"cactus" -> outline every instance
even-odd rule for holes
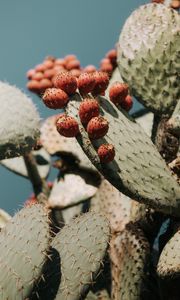
[[[133,94],[147,107],[156,113],[164,113],[168,114],[172,113],[175,106],[180,96],[178,83],[179,81],[179,51],[178,47],[180,24],[179,16],[177,12],[162,5],[158,4],[148,4],[143,6],[142,6],[132,13],[126,22],[121,33],[119,41],[119,50],[118,65],[122,76],[129,84]]]
[[[36,140],[39,135],[39,116],[37,112],[35,107],[30,98],[29,98],[17,88],[6,83],[0,82],[0,93],[1,115],[1,122],[0,129],[1,127],[0,140],[0,160],[19,156],[32,149],[35,144]]]
[[[0,269],[0,299],[58,300],[161,300],[178,300],[180,281],[179,229],[180,207],[180,161],[179,157],[180,127],[179,52],[178,45],[180,21],[176,3],[169,1],[157,1],[144,5],[133,12],[124,25],[116,48],[109,51],[101,61],[99,71],[92,65],[83,68],[75,55],[68,55],[63,58],[49,57],[27,73],[29,90],[37,94],[48,108],[65,110],[44,120],[40,126],[38,113],[30,99],[17,88],[0,81],[0,100],[2,113],[0,143],[0,163],[16,174],[27,177],[31,182],[34,194],[25,203],[23,208],[11,218],[1,209],[0,214]],[[141,111],[131,114],[131,109],[133,96],[145,106]],[[58,173],[52,184],[47,181],[51,164]]]

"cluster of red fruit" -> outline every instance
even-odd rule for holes
[[[171,8],[175,9],[179,9],[180,7],[180,0],[172,0],[171,3]],[[155,3],[159,3],[163,4],[165,1],[166,0],[151,0],[151,2]]]
[[[31,79],[28,83],[28,88],[34,91],[43,92],[42,98],[45,105],[52,109],[61,109],[65,107],[70,99],[70,96],[76,93],[77,88],[83,99],[79,108],[79,116],[81,121],[91,140],[99,139],[103,137],[107,134],[109,127],[108,121],[104,117],[100,116],[100,109],[98,101],[96,98],[97,95],[104,95],[109,83],[109,74],[112,72],[116,65],[116,50],[114,49],[107,53],[105,58],[101,61],[100,68],[101,71],[97,71],[94,66],[88,66],[82,70],[80,68],[80,63],[74,55],[69,55],[62,59],[53,60],[54,58],[49,57],[41,64],[37,66],[34,70],[30,70],[27,75]],[[128,95],[128,85],[120,82],[116,82],[111,87],[109,91],[110,100],[117,106],[121,107],[127,111],[131,109],[133,103],[131,96]],[[77,121],[72,117],[63,114],[58,119],[56,124],[58,132],[65,137],[76,137],[79,133],[79,126]],[[113,160],[115,155],[115,150],[113,145],[109,144],[104,144],[99,147],[97,151],[102,163],[107,163]],[[37,87],[39,83],[40,88],[38,91]],[[41,76],[46,76],[46,78],[42,78]]]
[[[91,73],[97,71],[96,67],[92,65],[89,65],[84,68],[81,67],[80,62],[75,55],[71,54],[61,58],[57,58],[50,56],[46,58],[42,63],[37,65],[34,69],[29,70],[27,73],[27,77],[29,80],[27,84],[27,88],[31,91],[39,95],[41,95],[45,90],[45,89],[54,87],[54,80],[56,76],[59,72],[69,72],[77,78],[84,73]],[[111,49],[101,61],[99,71],[106,72],[110,77],[116,65],[117,53],[115,49]]]

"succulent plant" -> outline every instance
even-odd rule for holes
[[[34,193],[25,203],[23,208],[11,218],[5,211],[0,210],[0,299],[16,300],[59,300],[178,300],[180,281],[180,232],[179,228],[180,208],[180,144],[179,59],[180,53],[178,48],[180,21],[178,11],[171,9],[178,7],[170,1],[151,1],[156,3],[145,4],[133,12],[124,25],[116,48],[109,51],[101,61],[99,70],[91,65],[83,68],[75,55],[68,55],[63,58],[47,57],[43,62],[27,72],[29,90],[39,95],[45,105],[52,109],[56,109],[56,115],[47,118],[40,127],[38,114],[34,105],[28,97],[17,88],[0,81],[0,99],[2,114],[0,130],[0,163],[16,174],[27,177],[31,181]],[[130,113],[134,95],[146,107],[135,113]],[[47,181],[51,165],[59,171],[53,183]]]

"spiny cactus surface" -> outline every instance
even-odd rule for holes
[[[161,4],[151,3],[153,4],[146,4],[135,10],[127,20],[120,35],[119,46],[118,64],[121,75],[126,82],[128,82],[134,96],[147,107],[156,113],[165,113],[170,114],[175,106],[180,97],[179,83],[180,57],[179,45],[180,33],[180,15],[174,10],[168,8]]]
[[[83,149],[92,162],[97,168],[115,187],[128,196],[136,200],[140,201],[166,213],[176,215],[180,215],[180,188],[176,182],[172,177],[165,163],[149,138],[138,124],[131,120],[106,99],[103,97],[97,97],[101,108],[101,114],[106,118],[109,123],[109,129],[107,135],[102,139],[95,141],[90,141],[86,132],[82,125],[80,125],[80,133],[77,137]],[[98,156],[96,150],[102,141],[114,145],[115,149],[115,158],[110,164],[101,164]],[[78,110],[81,99],[77,94],[69,103],[67,107],[67,112],[78,119]]]
[[[29,296],[36,282],[41,275],[43,266],[47,258],[46,256],[49,245],[50,236],[49,231],[49,220],[47,214],[41,205],[34,205],[23,209],[13,217],[9,223],[2,230],[0,234],[0,246],[1,250],[0,255],[0,300],[24,300]]]
[[[61,281],[59,289],[55,299],[60,300],[78,300],[80,296],[86,293],[93,280],[97,275],[97,273],[102,265],[102,261],[106,250],[109,237],[109,227],[106,219],[101,215],[91,212],[77,218],[63,228],[59,234],[54,239],[51,246],[59,252],[61,260]]]
[[[158,261],[158,266],[157,270],[160,277],[163,278],[171,279],[180,276],[180,230],[178,230],[174,235],[168,242],[165,246],[160,256],[159,263]]]
[[[31,150],[34,145],[39,134],[39,116],[36,108],[29,97],[28,97],[21,91],[17,87],[9,85],[8,83],[0,82],[0,103],[1,109],[0,132],[0,160],[7,158],[15,157],[21,155],[27,151]]]
[[[120,232],[118,236],[113,240],[111,240],[110,251],[111,258],[112,262],[112,299],[117,300],[136,300],[143,299],[142,295],[144,288],[145,282],[146,272],[149,256],[150,251],[148,242],[145,237],[141,229],[137,228],[134,223],[129,223],[126,227],[123,232]]]

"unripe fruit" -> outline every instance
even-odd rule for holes
[[[128,94],[128,85],[124,83],[116,82],[110,87],[109,94],[110,100],[116,105],[120,104],[127,96]]]
[[[99,115],[99,105],[97,100],[93,99],[91,99],[87,98],[82,101],[79,107],[79,116],[83,124],[87,124],[93,117],[98,117]]]
[[[55,60],[55,65],[62,66],[64,67],[65,65],[65,60],[60,58]]]
[[[45,105],[50,108],[55,109],[60,109],[64,107],[67,103],[69,99],[68,95],[62,90],[57,88],[47,88],[42,98]]]
[[[33,75],[32,79],[34,80],[38,80],[39,81],[43,79],[44,77],[43,73],[41,72],[37,72]]]
[[[57,119],[56,125],[57,131],[62,135],[66,137],[75,137],[79,132],[79,127],[77,121],[72,117],[68,116],[64,114],[63,115],[62,114],[58,120]]]
[[[30,69],[26,74],[26,76],[28,79],[32,79],[33,75],[34,76],[36,72],[34,69]]]
[[[26,86],[30,91],[35,92],[35,93],[40,91],[40,82],[36,80],[30,80],[27,84]]]
[[[50,69],[53,68],[54,64],[54,61],[50,60],[52,59],[48,59],[43,62],[43,63],[46,69]]]
[[[78,58],[73,54],[68,54],[70,55],[66,55],[64,58],[65,63],[66,63],[72,60],[76,60]]]
[[[113,145],[109,144],[102,144],[98,149],[98,155],[100,159],[101,163],[108,163],[112,161],[114,159],[115,155],[115,150]]]
[[[55,75],[58,73],[53,69],[55,68],[52,69],[47,69],[44,73],[44,78],[46,78],[50,79]]]
[[[117,56],[117,52],[116,49],[112,49],[109,51],[108,52],[106,55],[106,57],[110,60],[113,65],[116,65]]]
[[[87,94],[93,91],[95,84],[95,80],[94,76],[90,73],[85,72],[83,73],[79,76],[79,77],[77,81],[78,83],[78,87],[79,91],[83,96],[83,94]]]
[[[101,138],[106,135],[107,131],[108,133],[109,126],[108,121],[104,118],[100,116],[99,117],[95,117],[90,120],[87,126],[87,132],[88,134],[90,139],[97,139]]]
[[[93,73],[97,70],[95,66],[93,65],[90,65],[86,66],[83,70],[83,72],[92,73]]]
[[[109,82],[109,78],[107,74],[108,73],[103,72],[99,72],[97,71],[93,73],[93,75],[95,79],[95,85],[93,90],[93,94],[96,95],[100,94],[105,91],[107,87]]]
[[[71,60],[66,63],[66,69],[69,70],[76,69],[80,69],[80,64],[79,60],[75,59],[77,60]]]
[[[172,0],[171,7],[171,8],[178,9],[180,8],[180,1],[178,0]]]
[[[78,78],[81,74],[81,70],[79,69],[72,69],[70,72],[74,77]]]
[[[77,86],[77,81],[75,76],[74,76],[69,72],[62,72],[58,74],[57,74],[56,78],[53,80],[55,87],[59,88],[63,90],[69,95],[74,94],[76,92]]]
[[[44,72],[46,70],[46,66],[43,64],[38,64],[35,68],[36,71],[39,72]]]
[[[133,101],[131,96],[129,95],[121,102],[120,107],[121,107],[128,112],[132,107],[133,105]]]
[[[113,65],[110,63],[102,63],[100,69],[103,73],[104,72],[111,74],[113,70]]]
[[[47,78],[43,78],[40,82],[40,88],[41,92],[45,91],[47,88],[51,88],[53,86],[52,82],[48,79]]]

